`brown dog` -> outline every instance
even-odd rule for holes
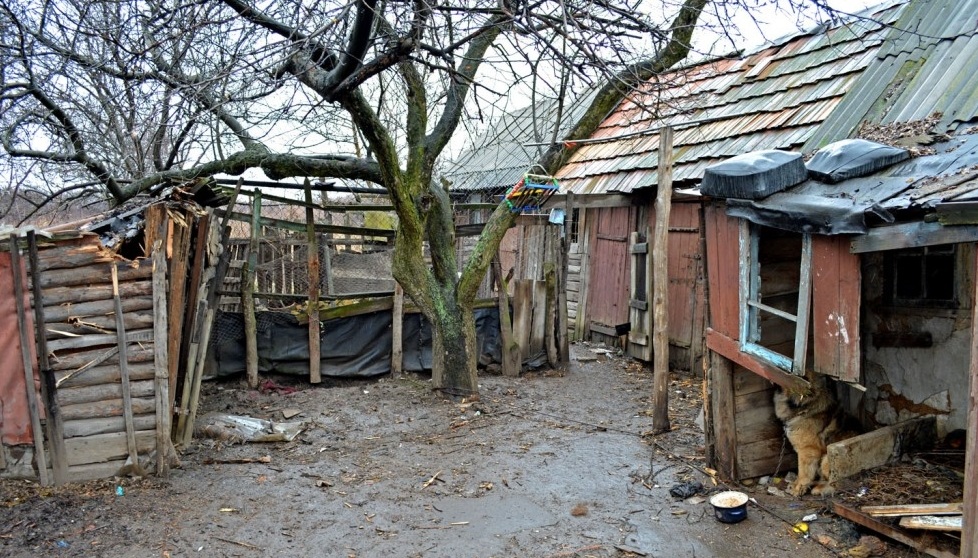
[[[846,419],[825,376],[810,372],[806,376],[810,383],[810,389],[802,393],[787,393],[779,389],[774,396],[775,415],[783,422],[786,435],[798,456],[798,478],[787,490],[798,498],[806,493],[818,476],[820,480],[811,492],[816,496],[831,496],[835,490],[829,483],[830,474],[828,462],[825,458],[827,445],[855,435],[853,431],[847,428]]]

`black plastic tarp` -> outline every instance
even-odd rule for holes
[[[386,311],[324,321],[321,330],[321,375],[331,377],[367,377],[390,373],[392,338],[392,313]],[[287,312],[257,312],[257,345],[260,373],[277,373],[295,375],[309,375],[308,327]],[[245,347],[243,318],[240,313],[219,312],[216,316],[211,346],[217,366],[214,372],[219,377],[245,372]],[[403,364],[405,370],[418,372],[431,369],[431,326],[421,314],[409,314],[403,318]],[[494,308],[475,309],[479,361],[482,365],[501,362],[498,310]]]

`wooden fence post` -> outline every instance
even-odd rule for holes
[[[658,159],[658,181],[655,208],[656,218],[654,238],[654,248],[649,256],[653,270],[653,356],[654,360],[653,415],[653,429],[658,432],[664,432],[670,429],[668,410],[669,352],[668,309],[668,241],[672,186],[672,157],[673,131],[671,127],[665,127],[660,132]]]
[[[403,370],[403,313],[404,294],[403,289],[400,284],[395,281],[394,290],[392,316],[392,347],[391,374],[396,376],[401,374]]]
[[[252,218],[248,257],[242,269],[241,296],[245,330],[246,352],[246,370],[248,386],[253,389],[258,387],[257,325],[255,312],[254,291],[259,243],[261,204],[261,191],[256,189],[252,201]]]
[[[309,379],[312,384],[321,382],[321,363],[319,299],[320,264],[319,251],[315,226],[314,211],[312,207],[312,196],[310,180],[306,177],[305,184],[305,208],[307,243],[308,275],[309,284],[308,289],[309,298],[307,307],[308,323],[308,333],[310,374]]]

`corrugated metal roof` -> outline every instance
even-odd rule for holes
[[[812,135],[821,123],[835,111],[846,94],[854,88],[868,67],[878,59],[878,53],[891,25],[896,22],[905,6],[902,2],[891,2],[872,11],[869,17],[861,17],[828,29],[820,29],[787,37],[738,59],[720,59],[670,73],[623,102],[615,112],[606,119],[592,137],[613,139],[606,142],[584,144],[557,174],[561,185],[579,194],[613,192],[628,193],[635,189],[655,186],[659,136],[654,127],[670,124],[677,127],[674,137],[674,184],[700,180],[706,167],[727,157],[763,149],[799,149]],[[614,139],[622,134],[650,130],[640,136]],[[682,127],[692,121],[700,124]]]
[[[978,116],[978,38],[976,34],[976,14],[978,10],[978,0],[915,0],[906,6],[870,65],[863,74],[858,85],[848,94],[843,102],[805,146],[806,151],[852,135],[862,123],[883,124],[924,119],[936,113],[943,113],[938,132],[953,132]]]

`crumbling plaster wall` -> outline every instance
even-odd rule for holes
[[[970,245],[960,245],[956,267],[956,284],[958,303],[956,308],[910,308],[886,306],[883,295],[882,258],[879,254],[868,255],[863,262],[863,291],[862,322],[863,364],[862,383],[867,389],[861,398],[853,398],[850,410],[871,425],[882,426],[925,415],[937,415],[939,435],[967,426],[973,285],[974,253]]]

